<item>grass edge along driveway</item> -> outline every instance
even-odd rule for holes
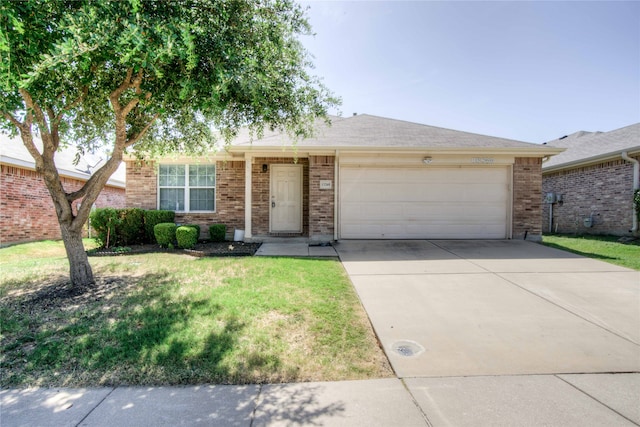
[[[616,236],[606,236],[586,235],[582,236],[568,235],[544,235],[542,243],[547,246],[571,252],[587,257],[596,259],[640,271],[640,240],[636,240],[628,243],[622,243],[618,241],[620,238]]]
[[[73,289],[66,278],[68,267],[61,242],[38,242],[0,249],[0,323],[0,387],[57,386],[231,384],[343,380],[392,377],[392,372],[371,328],[367,317],[341,264],[334,260],[248,257],[244,258],[194,258],[184,255],[162,253],[90,259],[98,279],[96,286],[88,289]]]

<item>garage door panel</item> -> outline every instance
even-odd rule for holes
[[[507,211],[509,205],[508,172],[507,167],[479,168],[356,168],[342,167],[340,173],[340,238],[506,238]]]

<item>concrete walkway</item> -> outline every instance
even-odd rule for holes
[[[0,426],[302,426],[640,426],[640,273],[530,243],[515,241],[435,241],[375,242],[341,242],[336,248],[399,378],[362,381],[236,386],[154,387],[128,387],[85,389],[36,389],[0,391]],[[312,251],[334,248],[266,244],[262,256],[311,256]]]
[[[329,245],[325,246],[310,245],[307,243],[263,243],[255,254],[255,256],[273,256],[296,257],[311,257],[316,258],[333,257],[337,259],[338,255],[333,247]]]

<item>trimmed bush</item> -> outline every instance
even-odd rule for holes
[[[154,234],[156,242],[162,247],[171,247],[175,246],[176,242],[176,230],[178,227],[173,223],[160,223],[154,226]]]
[[[210,240],[214,242],[221,242],[225,241],[226,233],[226,225],[224,224],[214,224],[209,227],[209,230]]]
[[[175,212],[166,210],[148,210],[144,212],[144,225],[146,236],[146,241],[149,243],[156,243],[157,241],[155,237],[155,231],[154,229],[157,224],[164,223],[175,223]]]
[[[140,244],[145,242],[146,238],[144,226],[144,211],[139,208],[130,208],[128,209],[122,209],[118,210],[120,221],[116,228],[117,240],[118,246],[126,246],[134,244]]]
[[[117,228],[121,221],[118,210],[111,208],[97,208],[90,213],[91,227],[96,231],[95,240],[98,245],[103,248],[108,248],[111,246],[117,246]]]
[[[181,226],[177,228],[175,233],[178,247],[185,249],[192,249],[196,245],[198,238],[198,228],[191,226],[187,225],[185,226]]]
[[[184,224],[183,226],[187,227],[191,227],[196,229],[197,233],[196,235],[199,240],[201,228],[200,225],[196,224]]]

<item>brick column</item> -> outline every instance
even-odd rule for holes
[[[513,167],[513,206],[512,235],[513,239],[522,239],[527,235],[527,240],[540,241],[542,232],[542,176],[541,171],[542,163],[542,159],[538,158],[516,158]]]
[[[309,161],[309,234],[310,240],[321,241],[331,241],[334,237],[334,212],[335,188],[337,184],[335,181],[335,156],[310,156]],[[331,181],[331,189],[323,189],[319,186],[321,181]]]

